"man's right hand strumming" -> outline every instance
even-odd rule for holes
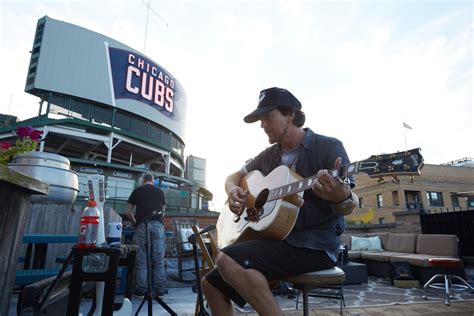
[[[229,209],[234,213],[240,215],[243,211],[246,203],[246,199],[247,195],[246,193],[241,187],[237,186],[233,186],[228,192],[228,199]]]

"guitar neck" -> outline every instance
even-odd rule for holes
[[[328,171],[333,178],[338,178],[351,176],[357,173],[366,173],[370,178],[389,176],[395,177],[399,175],[407,175],[411,176],[420,175],[420,171],[423,166],[423,158],[418,147],[407,151],[388,154],[374,155],[365,160],[359,161],[343,166],[338,170],[334,169]],[[280,199],[286,196],[300,192],[311,188],[312,184],[317,177],[315,174],[313,176],[272,189],[268,195],[268,201]]]
[[[291,183],[270,190],[268,198],[268,201],[278,200],[278,199],[310,189],[315,179],[317,179],[316,174],[307,178]],[[358,172],[357,170],[358,168],[359,162],[355,162],[343,167],[339,170],[333,169],[328,171],[333,178],[337,178],[343,175],[350,176]]]

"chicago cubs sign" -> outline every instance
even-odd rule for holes
[[[110,58],[114,88],[115,99],[133,99],[149,105],[160,111],[167,116],[173,116],[175,111],[175,98],[177,85],[175,79],[163,68],[149,59],[137,53],[115,48],[109,47]]]

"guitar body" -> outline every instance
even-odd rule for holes
[[[260,238],[270,238],[282,240],[289,234],[295,223],[301,206],[303,202],[303,192],[296,193],[286,196],[281,199],[270,201],[264,204],[262,210],[263,212],[256,221],[246,219],[248,209],[254,208],[255,200],[261,191],[267,189],[271,190],[302,179],[299,175],[292,171],[287,167],[283,165],[276,168],[268,175],[264,176],[258,171],[253,171],[243,178],[240,184],[241,187],[248,191],[247,205],[238,222],[234,222],[235,214],[230,211],[227,206],[221,211],[217,224],[219,248],[241,241]]]

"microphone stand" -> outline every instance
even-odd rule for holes
[[[149,302],[148,303],[148,316],[153,316],[153,311],[152,302],[154,298],[165,310],[169,312],[169,314],[173,316],[178,316],[161,298],[157,296],[153,297],[152,290],[152,275],[150,255],[151,255],[151,248],[150,241],[149,230],[148,226],[150,217],[156,215],[153,212],[150,216],[146,217],[144,221],[145,225],[146,245],[146,253],[147,275],[147,292],[144,297],[138,309],[135,314],[135,316],[138,316],[141,309],[145,301]]]
[[[210,316],[205,309],[203,295],[201,285],[201,279],[199,265],[199,257],[197,243],[197,236],[213,229],[215,229],[215,225],[210,225],[202,230],[198,233],[192,233],[188,238],[188,242],[192,243],[195,268],[196,278],[196,283],[197,291],[199,306],[199,312],[195,315],[200,316]]]

